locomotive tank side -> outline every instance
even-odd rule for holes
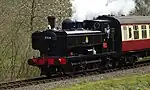
[[[97,47],[101,48],[102,46],[102,41],[104,40],[102,40],[104,36],[104,35],[105,34],[100,31],[84,30],[80,31],[66,31],[67,35],[67,43],[68,51],[69,55],[90,55],[98,53],[100,53],[100,50],[102,50],[97,48]]]

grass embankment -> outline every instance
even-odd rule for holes
[[[56,88],[52,90],[150,90],[150,74],[148,75],[143,75],[137,76],[127,77],[119,78],[115,78],[111,80],[105,80],[93,82],[84,82],[71,86],[73,87],[60,88]]]

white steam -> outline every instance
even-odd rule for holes
[[[122,14],[126,15],[130,13],[129,12],[133,9],[134,9],[135,5],[135,2],[132,0],[71,0],[73,7],[72,7],[74,14],[73,12],[72,19],[77,20],[92,19],[92,18],[97,16],[100,15],[104,15],[113,14],[117,15],[118,14]]]

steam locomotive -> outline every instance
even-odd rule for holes
[[[34,66],[38,67],[41,71],[41,75],[51,76],[55,74],[59,74],[80,73],[87,72],[95,70],[97,70],[101,71],[107,68],[120,67],[124,66],[125,65],[133,65],[137,61],[139,57],[144,57],[149,55],[150,53],[150,38],[138,40],[134,39],[127,40],[125,40],[125,33],[123,28],[125,27],[129,29],[127,29],[127,39],[128,39],[128,36],[134,36],[138,34],[135,34],[133,29],[134,25],[140,25],[144,22],[136,21],[131,21],[136,19],[137,18],[145,17],[147,16],[135,17],[130,16],[130,20],[127,20],[127,16],[116,17],[114,16],[110,16],[102,15],[104,16],[99,16],[96,18],[92,20],[85,20],[82,22],[77,22],[73,21],[70,19],[65,19],[62,23],[62,29],[55,29],[55,17],[51,16],[48,16],[48,22],[50,27],[46,30],[42,31],[37,31],[33,33],[32,34],[32,48],[35,50],[39,50],[41,56],[37,57],[33,57],[33,58],[28,60],[28,64]],[[150,21],[146,21],[148,22],[144,25],[149,25]],[[132,45],[133,43],[137,45],[138,47]],[[141,46],[145,43],[144,47]],[[131,28],[128,28],[130,26]]]

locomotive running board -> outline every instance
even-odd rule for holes
[[[77,58],[75,59],[86,58],[94,58],[102,56],[109,55],[113,56],[116,55],[116,52],[112,51],[114,52],[109,52],[97,54],[89,55],[84,55],[76,56],[72,56],[66,57],[66,59],[70,59]]]

